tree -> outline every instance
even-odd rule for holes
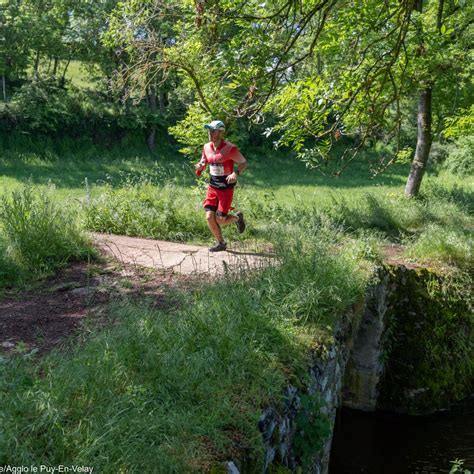
[[[340,156],[342,163],[338,172],[345,168],[368,138],[384,136],[386,140],[396,144],[393,156],[377,164],[380,171],[394,162],[400,154],[404,154],[402,120],[405,107],[418,96],[418,122],[417,145],[406,187],[406,194],[413,197],[418,193],[426,166],[432,139],[432,110],[436,111],[435,115],[438,134],[442,132],[445,117],[468,105],[472,94],[472,84],[469,79],[472,68],[471,52],[473,7],[457,2],[427,1],[423,8],[422,2],[363,2],[342,14],[343,19],[335,17],[328,22],[319,42],[319,52],[323,59],[323,68],[315,61],[292,83],[284,87],[274,99],[274,110],[284,109],[280,122],[273,128],[282,133],[283,143],[293,145],[303,159],[318,165],[326,159],[335,136],[332,132],[343,126],[348,134],[355,133],[359,138],[355,145]],[[307,148],[308,138],[312,138],[311,146]],[[337,34],[337,41],[331,41]]]
[[[471,68],[469,60],[469,29],[473,21],[473,9],[468,7],[462,2],[449,2],[442,0],[424,2],[420,0],[415,6],[418,14],[414,17],[414,37],[411,44],[412,50],[415,46],[416,68],[412,68],[412,80],[419,84],[418,115],[418,132],[416,148],[405,190],[407,196],[412,197],[418,194],[427,163],[432,140],[433,99],[442,102],[443,98],[459,96],[459,89],[468,85],[463,83],[462,76]],[[463,105],[461,101],[455,109]]]
[[[406,191],[407,195],[416,195],[420,187],[431,143],[431,111],[435,103],[438,132],[443,122],[443,106],[460,86],[468,88],[469,48],[473,7],[462,0],[413,0],[295,0],[267,2],[226,0],[212,0],[204,2],[148,0],[141,2],[134,1],[118,8],[116,16],[125,19],[111,27],[112,36],[120,36],[121,46],[141,53],[132,70],[139,75],[175,70],[182,78],[182,85],[192,91],[187,117],[172,131],[188,142],[199,142],[201,138],[189,136],[189,127],[197,118],[222,117],[230,124],[236,119],[244,117],[252,122],[261,122],[267,117],[276,117],[266,134],[275,136],[277,144],[291,146],[301,158],[316,167],[327,161],[333,142],[341,136],[341,130],[355,138],[340,158],[339,173],[347,166],[369,139],[382,137],[395,144],[393,155],[377,164],[379,171],[394,162],[403,150],[402,110],[407,99],[419,98],[419,119],[417,147]],[[155,18],[175,18],[172,38],[165,42],[160,39]],[[139,31],[146,31],[146,42],[138,35]],[[470,96],[463,90],[458,96]],[[468,105],[459,101],[457,108]]]
[[[253,0],[242,4],[235,0],[222,2],[216,1],[191,3],[183,0],[168,2],[157,0],[149,0],[140,2],[129,2],[116,10],[107,39],[137,59],[129,73],[135,79],[131,82],[140,84],[139,78],[143,79],[160,73],[165,76],[174,70],[180,79],[180,87],[189,91],[188,113],[181,125],[173,129],[176,135],[192,145],[201,142],[201,138],[189,136],[187,124],[199,117],[204,120],[214,116],[222,117],[229,125],[236,119],[244,117],[255,122],[262,121],[264,105],[278,89],[280,83],[287,81],[288,69],[304,60],[304,52],[301,58],[295,58],[292,51],[303,30],[299,31],[296,22],[315,32],[324,22],[328,12],[335,4],[336,0],[315,2],[310,8],[300,11],[297,3],[292,0],[282,3],[276,2],[266,5]],[[173,26],[163,42],[163,22],[159,19],[171,22]]]
[[[8,97],[7,90],[8,84],[20,78],[26,74],[26,70],[28,63],[28,37],[23,27],[20,14],[20,0],[10,0],[5,4],[0,5],[0,23],[2,27],[0,39],[0,69],[2,93],[2,99],[6,102]]]

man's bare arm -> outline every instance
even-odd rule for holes
[[[238,168],[239,174],[244,171],[247,167],[247,161],[244,156],[239,152],[241,151],[238,151],[233,154],[232,158],[233,162],[238,164]]]
[[[233,153],[232,158],[231,158],[234,163],[238,164],[238,168],[236,173],[235,170],[232,174],[227,177],[227,181],[228,183],[232,183],[236,182],[238,177],[247,167],[247,161],[244,156],[239,152],[241,151],[237,151]]]

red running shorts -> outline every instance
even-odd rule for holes
[[[218,189],[208,186],[206,197],[203,204],[205,210],[216,212],[220,216],[225,216],[228,214],[229,210],[233,209],[231,206],[234,192],[234,188]]]

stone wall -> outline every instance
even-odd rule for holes
[[[474,389],[474,318],[470,301],[473,293],[448,276],[440,275],[427,268],[408,268],[403,265],[388,265],[378,269],[378,282],[368,290],[364,314],[346,370],[342,399],[344,406],[365,411],[380,409],[409,414],[423,414],[449,408],[450,404],[471,395]]]
[[[350,354],[355,335],[358,331],[362,312],[361,307],[355,306],[341,319],[334,333],[334,344],[323,354],[313,354],[309,374],[309,382],[303,390],[289,385],[285,391],[284,409],[279,411],[272,407],[268,407],[260,418],[259,425],[264,445],[265,454],[262,472],[267,472],[275,465],[286,468],[289,472],[295,472],[297,466],[304,466],[304,472],[319,474],[327,473],[336,410],[339,405],[345,367]],[[299,422],[302,418],[311,419],[319,427],[313,430],[307,424]]]
[[[401,266],[386,267],[389,281],[387,300],[386,327],[384,341],[381,351],[381,357],[384,362],[384,370],[378,387],[379,395],[376,408],[417,415],[451,408],[451,404],[469,396],[474,392],[474,332],[473,291],[465,281],[450,275],[442,275],[428,268],[409,268]]]
[[[425,413],[448,406],[450,401],[458,400],[474,392],[474,319],[469,292],[427,269],[409,269],[402,265],[378,267],[372,284],[367,290],[364,304],[350,309],[340,320],[334,332],[334,344],[322,354],[312,354],[307,385],[300,389],[288,384],[285,390],[283,408],[278,410],[270,406],[263,412],[259,422],[264,448],[262,472],[296,472],[299,466],[306,473],[327,474],[336,409],[343,405],[370,412],[381,408],[407,413]],[[235,463],[231,463],[226,472],[238,473]]]

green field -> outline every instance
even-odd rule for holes
[[[379,239],[412,246],[425,231],[433,232],[433,225],[441,226],[441,235],[450,231],[465,240],[465,264],[472,258],[468,243],[468,233],[472,228],[472,192],[474,181],[472,177],[461,178],[441,170],[429,170],[423,183],[422,193],[419,199],[408,200],[402,195],[409,167],[405,164],[394,165],[384,173],[374,177],[370,173],[367,161],[372,155],[368,152],[352,165],[339,177],[309,169],[289,154],[283,152],[250,150],[246,154],[250,166],[241,179],[235,196],[235,205],[248,214],[251,226],[244,238],[264,238],[265,231],[273,221],[302,225],[319,213],[326,213],[333,221],[342,225],[347,232],[361,231],[370,232]],[[80,208],[81,213],[92,203],[94,212],[99,211],[98,221],[87,226],[95,230],[188,241],[209,242],[209,234],[202,215],[201,204],[205,191],[205,179],[196,180],[191,162],[177,152],[171,143],[152,156],[146,149],[131,145],[112,149],[79,145],[73,141],[46,143],[24,141],[14,148],[5,143],[0,161],[0,188],[5,196],[27,184],[46,189],[55,199]],[[120,214],[127,218],[133,216],[135,222],[144,224],[154,207],[158,211],[166,206],[167,214],[176,213],[174,221],[165,225],[170,231],[173,226],[181,228],[175,237],[172,232],[161,231],[157,222],[157,229],[138,225],[132,228],[120,224]],[[105,215],[112,202],[119,207],[129,204],[126,210],[115,209],[115,221],[100,222],[100,215]],[[229,229],[228,234],[233,238],[238,237]]]
[[[406,259],[436,266],[455,275],[454,282],[467,289],[472,269],[472,180],[433,170],[425,178],[421,197],[408,200],[402,195],[408,166],[399,165],[372,179],[364,160],[355,163],[339,178],[318,174],[284,153],[247,151],[249,167],[237,189],[237,204],[247,215],[249,230],[240,237],[234,228],[224,230],[228,240],[255,239],[272,243],[281,264],[247,278],[229,276],[217,285],[196,285],[192,292],[167,293],[173,307],[158,310],[147,302],[117,301],[107,308],[108,325],[104,330],[80,333],[65,353],[57,350],[39,359],[20,352],[8,361],[0,358],[0,463],[55,464],[79,463],[95,466],[100,472],[185,472],[210,470],[232,454],[258,466],[262,455],[257,422],[263,406],[281,403],[283,388],[288,382],[304,388],[308,352],[325,349],[332,343],[332,329],[349,305],[360,304],[374,268],[383,256],[384,245],[403,244]],[[106,149],[63,142],[3,148],[0,163],[0,286],[20,288],[33,279],[42,277],[73,260],[92,256],[84,231],[94,230],[208,244],[211,240],[200,205],[205,189],[205,180],[196,180],[190,163],[170,146],[153,156],[143,149],[132,147]],[[312,439],[322,440],[326,434],[323,423]]]

